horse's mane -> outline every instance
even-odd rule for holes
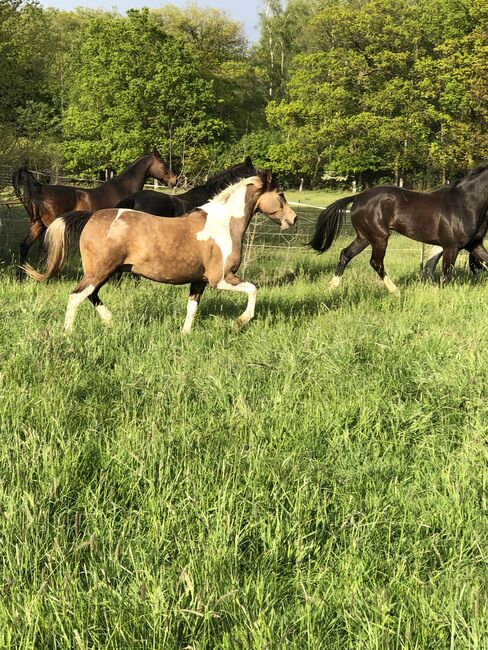
[[[224,204],[229,200],[232,195],[242,187],[253,185],[258,188],[256,189],[270,191],[275,189],[279,189],[279,184],[276,177],[267,171],[263,171],[247,178],[242,179],[226,188],[212,198],[208,203],[220,204]]]
[[[223,204],[227,202],[232,195],[242,187],[253,185],[260,189],[264,186],[264,182],[261,176],[258,175],[245,178],[227,187],[219,193],[214,196],[208,203]]]
[[[241,179],[243,175],[250,176],[256,173],[257,171],[252,165],[250,158],[248,158],[242,163],[237,164],[217,174],[209,179],[202,185],[197,188],[204,189],[212,194],[218,192],[224,184],[232,184]]]
[[[459,186],[462,182],[467,180],[471,180],[475,178],[484,172],[488,171],[488,165],[482,165],[476,167],[468,172],[466,175],[454,181],[451,186],[455,187]]]

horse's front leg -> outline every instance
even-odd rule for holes
[[[248,300],[245,311],[239,316],[236,322],[237,327],[241,328],[249,322],[254,316],[257,292],[257,288],[251,283],[243,281],[237,276],[231,272],[230,272],[225,275],[226,276],[215,285],[220,289],[229,291],[233,291],[245,293],[248,295]]]

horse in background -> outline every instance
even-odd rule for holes
[[[179,195],[172,195],[151,190],[141,190],[121,200],[115,207],[128,208],[145,212],[153,215],[170,217],[183,215],[196,207],[205,203],[228,186],[240,180],[257,174],[259,172],[254,167],[250,156],[247,156],[244,161],[229,168],[209,179],[205,183]]]
[[[294,224],[297,215],[290,207],[271,172],[265,172],[242,180],[228,187],[204,205],[180,217],[166,218],[128,209],[105,209],[94,213],[77,213],[62,216],[54,221],[47,231],[45,241],[48,252],[45,273],[40,273],[26,264],[23,269],[37,281],[45,281],[60,270],[69,254],[69,247],[78,243],[85,275],[69,297],[64,328],[68,330],[73,326],[77,309],[86,298],[93,304],[103,321],[108,322],[113,318],[98,296],[99,290],[118,269],[159,282],[178,285],[190,283],[190,292],[183,332],[190,332],[201,297],[206,285],[224,290],[242,292],[248,295],[247,307],[236,322],[240,328],[254,317],[257,290],[253,284],[241,280],[236,274],[241,261],[244,235],[254,213],[260,210],[284,230]]]
[[[173,188],[177,182],[176,177],[155,148],[152,152],[141,157],[127,167],[122,173],[92,189],[70,186],[43,184],[36,180],[33,173],[24,168],[20,168],[14,172],[12,182],[15,192],[28,212],[30,224],[28,234],[20,245],[20,267],[25,263],[30,247],[59,215],[75,210],[94,211],[115,206],[122,198],[142,188],[146,179],[152,177]]]
[[[359,194],[341,199],[328,206],[319,216],[310,246],[321,253],[329,249],[338,232],[339,226],[347,206],[352,203],[350,218],[357,234],[353,242],[341,251],[338,265],[329,287],[334,288],[339,286],[344,269],[353,258],[371,244],[372,250],[370,263],[390,292],[396,292],[397,288],[385,272],[384,259],[389,237],[392,230],[418,241],[442,247],[443,253],[442,283],[448,282],[451,278],[454,265],[460,249],[467,249],[474,260],[484,264],[488,263],[488,253],[481,244],[488,228],[488,166],[476,168],[454,183],[431,192],[419,192],[392,186],[385,186],[369,189]]]

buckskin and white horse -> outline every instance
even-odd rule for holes
[[[39,281],[45,281],[60,270],[68,256],[70,247],[78,243],[85,275],[69,297],[64,329],[69,330],[73,325],[78,307],[88,297],[103,321],[110,322],[112,315],[99,298],[99,290],[118,269],[159,282],[179,285],[190,283],[190,292],[183,332],[190,332],[201,296],[207,284],[215,288],[246,293],[248,297],[247,307],[237,320],[238,328],[243,326],[254,317],[257,290],[253,284],[241,280],[236,274],[240,264],[244,235],[253,215],[259,210],[285,229],[296,223],[296,214],[290,207],[271,172],[265,172],[240,181],[228,187],[208,202],[184,216],[169,218],[159,217],[129,209],[104,209],[93,214],[84,212],[65,215],[55,220],[46,232],[45,242],[48,252],[45,273],[40,273],[27,264],[23,268],[29,275]]]

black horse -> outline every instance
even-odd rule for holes
[[[391,230],[396,231],[414,240],[443,247],[443,261],[442,282],[449,282],[459,250],[466,249],[474,262],[488,264],[488,253],[483,246],[483,240],[488,228],[488,166],[473,169],[468,175],[452,184],[428,193],[407,190],[393,186],[382,186],[367,190],[357,195],[343,198],[330,205],[319,215],[314,235],[310,243],[311,247],[321,253],[329,249],[338,232],[340,222],[348,204],[352,203],[350,218],[357,234],[353,242],[342,251],[331,287],[338,287],[345,268],[350,261],[370,244],[372,248],[371,265],[392,293],[398,290],[385,272],[383,261]]]
[[[180,195],[170,195],[165,193],[149,190],[143,190],[132,194],[120,201],[116,207],[136,210],[159,216],[171,217],[184,215],[196,207],[205,203],[228,186],[244,178],[256,175],[258,171],[254,168],[251,158],[247,156],[243,163],[238,164],[223,171],[210,179],[204,184],[196,187]]]

